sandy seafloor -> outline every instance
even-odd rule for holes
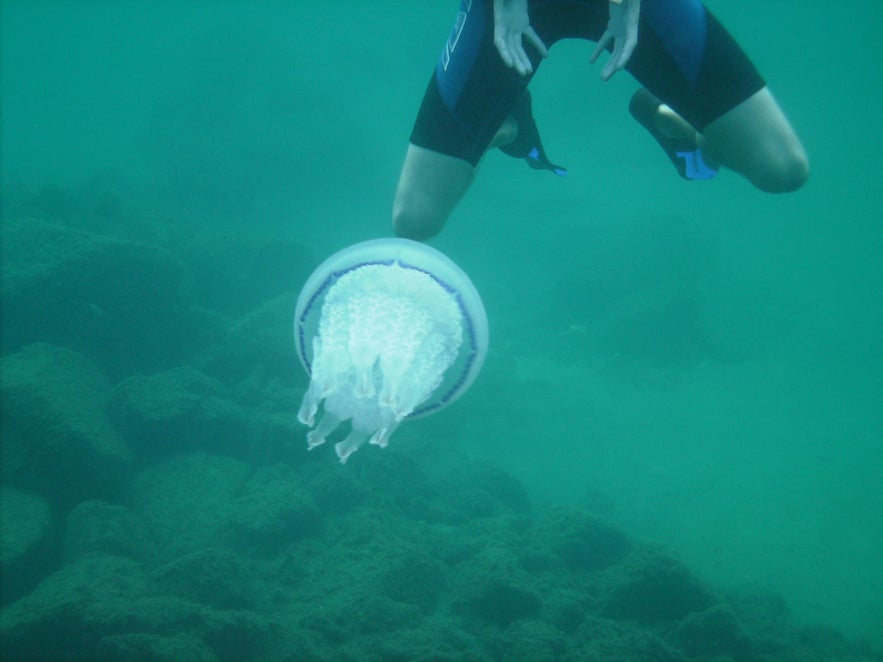
[[[785,197],[760,194],[731,172],[705,183],[685,183],[625,109],[635,84],[625,73],[601,84],[587,43],[558,43],[530,87],[546,148],[571,174],[562,180],[492,152],[442,234],[431,242],[464,268],[481,292],[490,318],[491,345],[484,371],[467,396],[442,413],[402,426],[387,449],[365,448],[341,467],[328,446],[307,454],[296,409],[307,382],[295,356],[289,327],[296,295],[313,266],[334,251],[361,240],[389,235],[392,196],[414,114],[457,9],[453,2],[42,2],[3,0],[0,46],[2,193],[2,645],[8,659],[528,659],[878,659],[883,649],[883,245],[879,124],[883,4],[858,0],[845,11],[822,2],[708,2],[759,66],[809,151],[813,174],[803,190]]]

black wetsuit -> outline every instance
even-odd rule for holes
[[[646,89],[674,109],[698,131],[764,87],[764,80],[734,39],[698,0],[642,0],[637,45],[626,68]],[[428,86],[411,135],[412,144],[477,163],[505,118],[519,106],[532,76],[523,76],[505,66],[493,42],[493,0],[463,0],[454,26]],[[566,37],[598,41],[606,28],[609,17],[609,0],[528,0],[530,23],[547,47]],[[536,71],[543,57],[525,38],[524,47]]]

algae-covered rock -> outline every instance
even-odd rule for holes
[[[236,499],[231,505],[230,521],[233,539],[238,548],[248,550],[259,555],[266,555],[277,551],[281,546],[317,532],[321,523],[320,514],[309,492],[304,489],[294,471],[284,464],[259,467],[243,485]]]
[[[130,500],[135,511],[142,516],[156,539],[159,562],[171,561],[194,551],[229,541],[232,515],[235,508],[235,503],[249,474],[248,465],[231,457],[201,453],[190,453],[170,457],[148,467],[135,476],[130,487]]]
[[[235,554],[227,550],[210,547],[196,550],[163,565],[156,569],[152,575],[158,586],[168,593],[185,598],[194,602],[224,609],[248,607],[252,601],[251,592],[253,586],[244,562]]]
[[[181,357],[200,327],[192,323],[180,298],[184,269],[171,254],[158,247],[101,236],[30,218],[17,218],[3,221],[1,232],[3,251],[0,297],[3,303],[2,342],[4,352],[13,351],[29,343],[44,341],[75,347],[93,357],[114,374],[154,370]]]
[[[444,568],[441,563],[419,548],[415,548],[390,560],[388,567],[381,577],[379,589],[383,595],[398,602],[415,605],[424,613],[431,613],[435,608],[446,581]]]
[[[198,637],[190,634],[180,634],[172,636],[144,633],[129,633],[101,638],[96,650],[97,658],[105,662],[131,662],[135,660],[142,662],[179,662],[185,660],[189,662],[218,662],[219,658],[210,647]]]
[[[92,552],[99,552],[115,556],[126,557],[143,562],[152,562],[155,552],[155,546],[142,519],[125,506],[107,503],[96,498],[79,503],[67,517],[64,540],[65,557],[69,562]]]
[[[32,593],[16,601],[0,612],[0,638],[3,642],[4,657],[8,659],[49,660],[71,659],[72,655],[80,659],[97,659],[93,652],[102,637],[125,632],[135,614],[137,600],[148,594],[149,588],[140,565],[132,560],[100,554],[90,554],[68,565],[46,578]]]
[[[580,652],[576,659],[585,660],[617,660],[667,662],[685,662],[688,658],[680,651],[671,646],[651,629],[628,623],[621,623],[601,618],[589,617],[580,626],[574,636]]]
[[[103,495],[113,490],[127,477],[131,462],[131,451],[105,416],[105,404],[110,387],[103,373],[86,357],[72,350],[45,344],[35,344],[3,359],[0,389],[3,422],[2,473],[5,482],[40,491],[52,499],[74,500]]]
[[[153,454],[161,451],[176,450],[241,448],[248,433],[249,414],[232,400],[223,384],[191,367],[184,366],[151,375],[137,375],[126,378],[115,387],[110,402],[110,411],[118,426],[144,454]]]
[[[209,351],[205,359],[205,371],[228,383],[236,383],[256,373],[263,378],[274,378],[289,384],[301,381],[306,386],[307,378],[298,360],[294,344],[293,319],[296,302],[296,293],[292,292],[281,295],[262,304],[241,317],[230,327],[226,340]]]
[[[677,620],[691,613],[706,609],[715,603],[712,594],[689,570],[683,563],[657,546],[645,545],[637,548],[611,575],[612,587],[603,608],[604,616],[645,623],[651,623]]]
[[[535,617],[542,610],[542,601],[536,589],[536,583],[522,567],[516,555],[510,550],[502,546],[488,545],[467,563],[462,565],[462,572],[457,578],[455,590],[455,606],[460,613],[493,625],[504,626],[519,619]]]
[[[555,508],[550,511],[539,527],[539,535],[560,558],[569,569],[576,571],[594,571],[601,570],[614,564],[626,556],[632,547],[632,543],[624,533],[607,522],[579,510],[564,508]]]
[[[744,628],[732,610],[723,605],[717,605],[709,609],[688,615],[674,630],[672,638],[682,650],[692,657],[730,656],[734,659],[747,659],[751,657],[752,645]]]
[[[488,646],[492,653],[492,659],[507,660],[529,660],[533,662],[557,662],[561,660],[573,660],[581,659],[574,654],[572,639],[561,636],[561,632],[551,624],[543,621],[531,619],[523,619],[513,623],[502,632],[494,634],[488,641]]]
[[[204,641],[210,645],[222,659],[231,661],[264,659],[263,654],[270,642],[278,635],[279,629],[276,622],[251,611],[240,609],[223,610],[205,609],[201,614],[201,621],[196,631]],[[289,651],[285,658],[292,659],[292,651]]]
[[[38,580],[48,571],[51,561],[52,523],[49,503],[44,497],[3,486],[0,490],[0,597],[4,604],[19,597],[35,586]]]

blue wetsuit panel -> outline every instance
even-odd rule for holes
[[[707,27],[705,9],[698,0],[645,0],[641,6],[641,13],[657,35],[684,75],[693,82],[697,80],[705,51]]]
[[[440,95],[448,108],[454,108],[460,97],[476,63],[486,28],[487,8],[482,0],[463,0],[453,28],[437,64],[436,75]]]

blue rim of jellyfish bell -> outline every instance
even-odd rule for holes
[[[365,241],[348,247],[332,255],[320,264],[311,275],[302,289],[297,302],[294,320],[294,333],[298,356],[307,373],[311,374],[313,346],[312,341],[318,330],[322,304],[331,286],[345,274],[364,266],[397,264],[401,267],[424,272],[454,297],[464,317],[464,338],[458,357],[448,369],[441,383],[427,400],[416,407],[406,418],[416,418],[441,409],[452,403],[470,387],[480,371],[487,352],[489,331],[487,317],[479,293],[465,272],[444,254],[428,245],[402,238],[384,238]]]

